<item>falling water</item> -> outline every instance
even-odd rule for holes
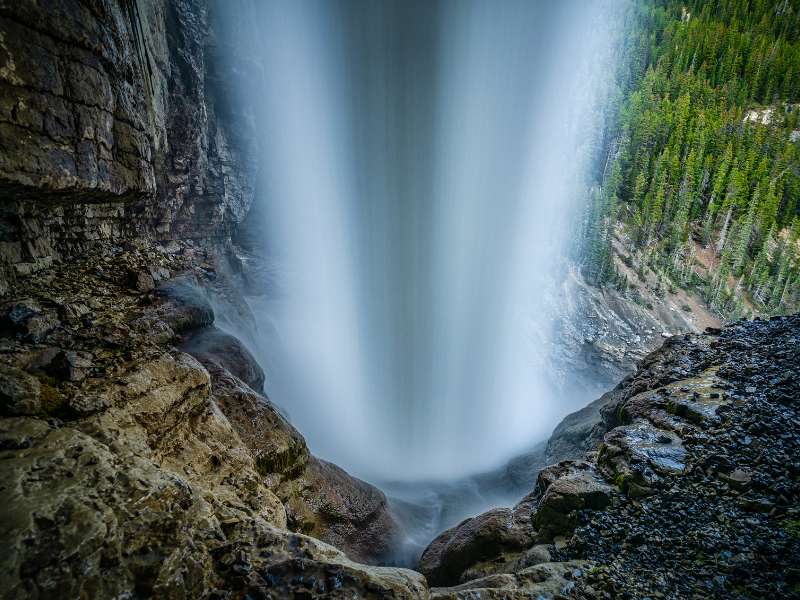
[[[366,477],[381,479],[450,478],[490,468],[544,437],[569,408],[555,394],[548,358],[552,349],[553,289],[573,232],[598,120],[596,108],[609,69],[611,9],[605,2],[507,0],[424,2],[350,2],[286,0],[237,4],[236,34],[262,66],[262,77],[251,77],[243,92],[258,104],[257,131],[263,151],[263,175],[258,196],[264,244],[268,248],[277,289],[255,306],[259,324],[258,349],[267,366],[269,395],[288,412],[315,452]]]

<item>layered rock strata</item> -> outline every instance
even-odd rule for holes
[[[236,72],[218,69],[216,43],[206,0],[173,0],[165,3],[142,0],[110,0],[99,2],[56,0],[47,2],[0,1],[0,196],[0,295],[9,292],[17,276],[48,268],[54,261],[74,259],[93,246],[140,238],[224,242],[248,211],[253,197],[257,158],[250,111],[246,102],[232,103],[225,100],[235,87]]]

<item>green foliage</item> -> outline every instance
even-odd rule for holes
[[[613,227],[621,220],[633,243],[655,254],[652,260],[673,281],[682,285],[694,284],[702,269],[696,268],[696,245],[713,251],[712,264],[705,278],[704,295],[709,304],[727,317],[747,313],[749,305],[766,314],[785,312],[797,307],[800,276],[800,201],[800,5],[799,1],[735,0],[677,2],[672,0],[631,0],[630,20],[621,51],[625,54],[616,79],[622,97],[617,114],[608,125],[605,167],[598,181],[586,236],[592,250],[586,266],[592,280],[603,282],[618,280],[611,250]]]
[[[784,529],[788,534],[790,536],[797,539],[800,539],[800,519],[788,519],[783,521],[782,525]]]

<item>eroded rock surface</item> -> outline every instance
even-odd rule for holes
[[[352,476],[339,467],[311,455],[301,434],[285,419],[276,406],[210,358],[206,364],[210,373],[215,403],[229,421],[255,460],[255,468],[282,502],[286,511],[288,527],[292,530],[312,535],[343,550],[353,559],[374,564],[381,561],[390,553],[400,532],[389,511],[386,496],[375,487]]]
[[[492,575],[470,581],[461,585],[447,588],[433,588],[430,600],[470,600],[479,598],[485,600],[516,600],[565,598],[571,596],[575,586],[575,581],[581,578],[588,564],[582,561],[570,561],[572,562],[543,563],[512,573]]]
[[[382,492],[310,454],[303,438],[268,399],[229,370],[252,374],[227,351],[223,361],[212,351],[195,357],[177,348],[189,337],[207,327],[214,315],[202,296],[141,290],[130,272],[186,273],[175,280],[202,289],[206,278],[214,279],[216,256],[188,242],[169,249],[146,246],[87,256],[81,264],[53,267],[46,275],[22,280],[27,304],[57,317],[60,324],[35,341],[23,331],[8,328],[0,338],[0,501],[11,508],[0,515],[0,528],[6,549],[1,559],[0,598],[124,597],[195,598],[214,597],[348,597],[426,598],[428,585],[420,574],[401,569],[369,567],[352,560],[376,562],[385,554],[397,532]],[[337,544],[338,550],[303,533]]]
[[[555,586],[533,592],[548,597],[606,598],[628,597],[675,598],[693,597],[748,598],[800,596],[800,574],[794,559],[799,551],[800,451],[800,315],[736,324],[701,335],[674,336],[642,362],[638,370],[589,409],[594,415],[594,425],[582,429],[567,422],[554,433],[549,452],[563,452],[581,460],[568,460],[541,470],[535,489],[527,497],[529,547],[520,548],[494,516],[511,514],[513,509],[496,509],[468,521],[437,538],[424,553],[419,568],[436,584],[440,576],[450,588],[433,590],[434,598],[526,598],[522,574],[553,567],[562,571],[573,561],[584,561],[585,568],[552,580]],[[493,523],[491,544],[482,543],[474,523]],[[483,552],[447,552],[451,541],[458,540],[457,548],[481,547]]]
[[[361,566],[349,560],[338,550],[312,538],[276,528],[274,516],[240,504],[234,494],[228,497],[191,483],[142,456],[122,456],[100,441],[69,426],[54,427],[39,419],[19,418],[0,420],[0,473],[3,481],[0,498],[6,507],[0,528],[6,549],[1,560],[3,598],[60,598],[77,597],[110,598],[127,596],[169,598],[240,597],[375,597],[416,599],[427,597],[427,587],[422,576],[409,570]]]

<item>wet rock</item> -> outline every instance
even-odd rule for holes
[[[270,478],[271,485],[276,488],[286,479],[297,477],[304,472],[309,460],[310,454],[302,435],[285,419],[276,406],[221,366],[211,363],[208,368],[211,378],[213,396],[216,404],[235,429],[242,441],[253,455],[259,472]]]
[[[462,600],[479,598],[485,600],[527,600],[531,598],[543,599],[569,597],[575,586],[575,581],[580,579],[585,571],[590,565],[584,561],[572,561],[568,562],[549,562],[530,567],[513,574],[498,574],[475,580],[453,587],[431,589],[431,600]]]
[[[498,508],[466,520],[441,534],[427,547],[420,558],[418,567],[432,585],[455,585],[469,568],[484,562],[502,558],[504,553],[518,553],[534,544],[534,533],[530,518],[533,498],[528,496],[514,508]]]
[[[638,375],[622,384],[623,392],[604,414],[604,422],[612,426],[597,457],[601,471],[628,493],[601,511],[580,513],[574,533],[553,554],[559,560],[587,558],[599,566],[575,584],[577,597],[596,597],[599,592],[611,597],[706,597],[735,598],[796,596],[795,581],[789,574],[800,545],[794,526],[800,493],[792,457],[800,453],[795,378],[800,370],[800,317],[794,316],[767,321],[739,322],[706,335],[667,340],[669,345],[653,355]]]
[[[388,558],[398,543],[401,533],[390,511],[385,494],[377,488],[349,474],[342,468],[312,455],[303,474],[295,480],[286,482],[278,489],[279,497],[284,498],[289,525],[298,524],[300,530],[341,549],[352,559],[369,564],[379,564]]]
[[[576,510],[602,510],[611,503],[614,489],[605,482],[591,463],[568,461],[546,468],[540,474],[536,492],[542,495],[533,517],[534,525],[537,529],[537,538],[542,541],[550,541],[554,536],[569,533],[574,529],[577,519]]]
[[[231,373],[217,365],[209,364],[215,402],[254,457],[257,470],[266,480],[269,486],[285,504],[289,528],[293,530],[312,535],[341,549],[354,560],[370,563],[380,562],[391,552],[400,532],[390,513],[385,495],[375,487],[352,476],[339,467],[311,455],[303,438],[268,399],[258,394]]]
[[[40,413],[42,409],[41,388],[38,380],[24,371],[0,363],[0,410],[3,415],[31,415]]]
[[[616,387],[582,409],[565,417],[555,429],[547,443],[546,462],[550,464],[569,459],[576,460],[582,459],[585,453],[596,449],[602,442],[605,434],[615,427],[629,423],[637,416],[650,416],[653,408],[652,403],[660,388],[683,382],[695,365],[704,365],[703,370],[707,368],[707,358],[713,351],[710,347],[715,338],[709,337],[692,338],[692,344],[685,344],[683,338],[674,336],[640,362],[636,371],[621,381]],[[692,407],[687,407],[687,411],[696,407],[702,412],[712,411],[712,418],[716,408],[725,402],[705,400],[701,403],[692,403]],[[709,374],[704,373],[698,385],[710,393],[718,390],[712,389],[718,382],[713,372]],[[669,408],[665,399],[663,409],[666,415]],[[693,388],[683,395],[692,396]],[[642,406],[643,413],[637,412],[637,406]]]
[[[4,431],[13,430],[16,439],[26,440],[17,450],[0,450],[0,476],[6,485],[0,487],[0,500],[7,509],[0,519],[0,534],[7,547],[1,559],[4,576],[0,581],[0,594],[4,597],[86,597],[105,598],[135,596],[167,598],[210,597],[219,590],[242,597],[252,597],[266,590],[277,597],[324,597],[333,592],[343,597],[426,598],[428,589],[421,575],[404,569],[368,567],[354,563],[333,547],[305,536],[282,531],[252,513],[145,460],[132,455],[120,456],[89,436],[69,427],[53,429],[32,418],[0,421],[0,446],[8,448]],[[41,473],[48,472],[48,494],[38,493]]]
[[[400,569],[374,570],[351,562],[336,550],[317,561],[304,550],[304,531],[337,543],[349,557],[378,563],[391,550],[399,533],[384,496],[378,489],[311,455],[302,437],[273,404],[225,368],[241,369],[241,361],[203,363],[171,347],[177,336],[169,322],[186,332],[207,327],[213,316],[206,291],[214,274],[201,271],[162,284],[157,294],[145,296],[129,287],[124,277],[132,266],[163,261],[175,272],[185,271],[205,254],[180,252],[184,244],[175,244],[179,251],[170,257],[156,256],[145,246],[112,255],[91,255],[78,265],[62,265],[57,285],[31,280],[38,307],[55,293],[64,298],[62,306],[74,306],[84,297],[91,313],[70,314],[54,340],[63,346],[40,347],[19,338],[10,342],[13,363],[31,372],[14,371],[12,380],[39,382],[38,402],[24,407],[24,412],[58,420],[30,419],[50,429],[65,424],[108,451],[118,470],[136,486],[148,487],[147,476],[140,479],[134,463],[144,462],[160,480],[177,481],[204,503],[223,507],[211,535],[217,545],[239,526],[252,530],[255,520],[275,529],[276,537],[262,537],[245,552],[276,557],[249,593],[267,584],[279,597],[308,594],[312,597],[328,595],[332,586],[346,594],[417,598],[427,593],[423,577]],[[228,594],[242,589],[243,582],[231,583],[225,577],[236,578],[257,560],[239,562],[241,553],[215,555],[211,545],[206,553],[193,554],[204,536],[186,538],[178,550],[157,536],[172,536],[169,525],[143,532],[148,553],[156,562],[178,566],[184,556],[190,561],[192,584],[169,583],[191,598],[208,580]],[[105,494],[105,488],[86,483],[86,508],[63,517],[58,528],[69,534],[82,518],[94,518],[105,527],[104,516],[89,517],[94,510],[108,514],[106,506],[92,503],[95,494]],[[0,446],[13,454],[3,458],[10,469],[19,467],[19,453],[35,444],[37,439],[18,428],[16,433],[0,431]],[[145,578],[139,594],[169,597],[172,592],[151,591],[155,570],[137,563],[130,567],[133,579]],[[10,597],[47,596],[26,572],[19,577],[31,590],[15,588]],[[183,511],[188,501],[183,496],[164,503],[161,523],[170,523],[170,510]],[[60,568],[69,595],[71,577],[81,572],[76,564],[61,559]],[[41,483],[48,492],[60,487],[58,471],[50,470]],[[250,371],[236,371],[258,387],[261,376],[252,363]],[[124,596],[129,575],[104,570],[104,576],[118,578]],[[196,526],[174,515],[173,526],[186,528],[189,537]],[[127,526],[113,542],[122,548],[134,525]],[[217,351],[230,360],[233,346],[221,346]],[[20,507],[20,516],[35,508],[29,501]],[[100,598],[106,585],[89,583]],[[15,391],[15,397],[32,400],[35,394]],[[298,549],[281,556],[282,543]],[[34,532],[44,546],[49,532]],[[22,558],[23,564],[36,564],[37,558]],[[211,519],[202,516],[200,530]],[[299,555],[304,562],[299,568],[294,561]],[[299,534],[291,539],[287,527]],[[90,471],[88,477],[105,477]]]
[[[38,343],[42,341],[59,325],[59,321],[51,311],[43,309],[39,302],[29,299],[5,303],[0,309],[0,333],[7,335],[12,335],[29,342]]]
[[[189,336],[182,346],[184,350],[195,357],[207,366],[213,364],[227,371],[244,382],[256,392],[262,392],[265,380],[264,371],[250,352],[239,339],[214,327],[209,327],[195,332]]]
[[[651,494],[663,475],[682,473],[685,467],[686,451],[677,435],[671,432],[658,429],[646,421],[640,420],[632,424],[615,428],[606,435],[598,457],[598,464],[602,473],[628,495],[635,497]]]

